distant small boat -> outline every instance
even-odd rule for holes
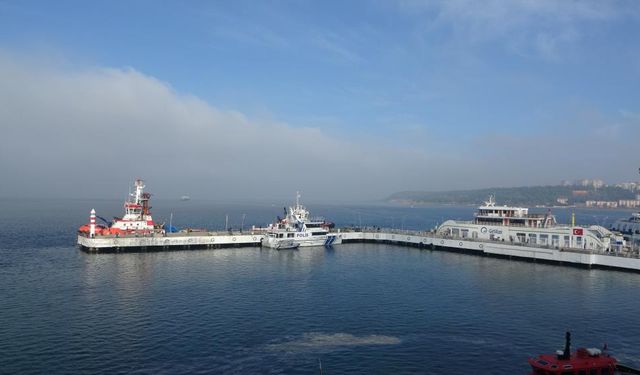
[[[181,196],[180,200],[183,201],[187,201],[191,199],[190,196],[186,195],[182,195],[184,196]]]

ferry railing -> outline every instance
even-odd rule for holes
[[[515,241],[482,239],[469,237],[439,234],[435,231],[426,231],[406,230],[377,227],[365,227],[361,228],[351,227],[349,228],[340,228],[339,232],[359,232],[396,234],[406,236],[427,237],[442,239],[453,239],[457,240],[479,242],[489,244],[507,244],[522,247],[532,247],[542,249],[556,250],[593,255],[603,255],[630,258],[640,258],[640,253],[636,250],[627,248],[620,251],[608,251],[600,249],[588,249],[573,247],[548,244],[537,244]],[[396,241],[401,241],[401,238]]]

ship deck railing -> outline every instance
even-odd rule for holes
[[[262,235],[266,231],[256,230],[239,231],[241,230],[225,231],[224,230],[218,231],[193,230],[191,231],[167,232],[163,233],[159,232],[145,233],[115,234],[102,235],[104,234],[97,234],[94,238],[139,238],[162,237],[179,237],[216,236],[227,236],[250,235]],[[79,232],[78,235],[89,238],[89,234],[84,232]]]
[[[598,249],[588,249],[564,246],[545,244],[537,244],[514,241],[508,241],[485,239],[439,234],[435,231],[422,231],[399,229],[393,229],[377,227],[351,227],[347,228],[340,228],[340,232],[375,232],[395,234],[406,236],[428,237],[442,239],[451,239],[477,242],[493,244],[506,244],[516,246],[555,250],[594,255],[604,255],[629,258],[640,258],[639,249],[624,248],[620,251],[609,251]]]

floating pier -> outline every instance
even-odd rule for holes
[[[460,252],[478,255],[530,261],[535,262],[562,264],[590,268],[604,268],[640,272],[640,259],[636,256],[627,256],[610,252],[576,249],[555,248],[548,246],[536,246],[506,242],[474,240],[467,238],[449,238],[438,235],[434,232],[408,231],[401,231],[389,229],[364,230],[348,228],[333,231],[345,243],[383,243],[435,250]],[[232,233],[226,232],[192,232],[190,233],[176,233],[116,236],[92,236],[81,232],[78,236],[78,244],[81,250],[92,253],[121,252],[159,251],[202,249],[213,249],[235,247],[260,247],[265,234],[258,232]]]
[[[78,244],[83,251],[90,252],[125,252],[179,250],[200,249],[210,249],[232,247],[253,247],[261,245],[263,234],[253,233],[201,232],[192,232],[188,233],[167,233],[163,234],[155,233],[135,235],[122,235],[92,236],[83,234],[78,234]]]
[[[106,226],[96,224],[96,210],[90,210],[89,222],[78,229],[77,243],[83,251],[92,253],[208,249],[235,247],[255,247],[260,246],[278,248],[274,244],[287,241],[302,242],[309,246],[320,244],[326,245],[358,242],[387,243],[404,246],[469,253],[479,255],[588,267],[610,268],[640,272],[640,258],[637,252],[621,252],[616,237],[604,228],[595,226],[589,228],[593,233],[587,234],[583,227],[560,227],[551,234],[551,246],[546,240],[550,233],[537,232],[556,221],[551,215],[529,215],[527,209],[517,207],[495,206],[492,196],[479,210],[476,223],[448,221],[442,224],[437,231],[402,231],[391,229],[369,228],[348,228],[334,229],[333,223],[309,220],[308,211],[299,204],[300,194],[296,198],[296,204],[283,219],[278,218],[277,225],[266,228],[254,228],[247,232],[215,232],[203,230],[184,230],[176,233],[170,222],[168,226],[156,224],[151,216],[149,202],[151,194],[144,192],[145,185],[141,179],[136,179],[135,190],[124,203],[125,215],[121,218],[116,218]],[[527,233],[514,233],[520,240],[514,242],[513,237],[500,228],[509,228],[510,219],[520,228],[529,228],[529,240],[523,241]],[[616,240],[616,246],[604,246],[601,238]],[[561,233],[564,237],[566,246],[561,249],[558,245]],[[493,225],[496,218],[503,224],[497,229]],[[497,237],[488,233],[497,232]]]

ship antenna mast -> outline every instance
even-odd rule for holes
[[[489,207],[493,207],[495,204],[495,198],[493,194],[490,194],[488,198],[488,201],[485,202],[485,205]]]

